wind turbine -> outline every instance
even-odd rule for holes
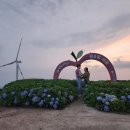
[[[19,71],[21,75],[24,80],[24,77],[22,73],[21,69],[19,65],[19,63],[23,63],[22,62],[18,60],[19,53],[22,41],[22,37],[21,39],[18,50],[15,61],[11,62],[7,64],[5,64],[1,66],[0,67],[2,67],[10,65],[16,63],[16,80],[18,80],[18,73]]]

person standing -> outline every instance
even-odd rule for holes
[[[87,67],[85,67],[84,70],[83,78],[84,82],[84,87],[87,83],[88,85],[90,74],[90,73]]]
[[[77,64],[77,68],[75,72],[76,77],[77,89],[79,97],[81,94],[81,86],[82,76],[83,76],[80,69],[81,67],[81,65],[79,64]]]

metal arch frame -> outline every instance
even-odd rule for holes
[[[102,63],[107,69],[109,73],[111,81],[117,81],[117,78],[116,73],[114,67],[110,61],[104,56],[98,53],[89,53],[85,55],[80,59],[80,60],[76,62],[68,60],[61,62],[56,68],[54,72],[53,79],[56,79],[54,80],[58,79],[61,72],[64,68],[68,66],[72,66],[76,67],[77,64],[82,64],[84,61],[89,60],[96,60]]]

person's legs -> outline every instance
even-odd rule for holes
[[[81,92],[81,80],[82,79],[78,78],[76,79],[77,85],[78,96],[79,95],[81,94],[80,90]]]
[[[85,85],[85,80],[82,80],[82,86],[84,89]]]
[[[85,88],[88,84],[88,80],[84,80],[84,86]]]

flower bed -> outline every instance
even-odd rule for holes
[[[56,109],[60,109],[64,108],[67,104],[69,104],[74,101],[77,97],[77,95],[76,82],[72,80],[55,80],[35,79],[28,79],[24,80],[19,80],[14,82],[8,83],[10,84],[5,85],[3,89],[0,89],[0,106],[13,106],[32,107],[49,108]],[[130,113],[130,81],[118,82],[102,81],[98,81],[100,82],[90,82],[88,86],[84,89],[83,95],[83,99],[86,104],[99,110],[106,112],[125,112]]]
[[[84,94],[83,98],[85,103],[90,106],[97,108],[99,110],[107,112],[125,112],[130,113],[130,81],[119,82],[101,81],[99,82],[90,82],[90,83],[87,87],[84,92]]]
[[[24,80],[20,80],[13,82],[10,83],[6,85],[5,86],[0,92],[0,106],[17,106],[32,107],[51,108],[55,109],[59,109],[63,108],[68,104],[72,102],[76,99],[77,95],[77,89],[76,91],[75,81],[69,80],[53,80],[35,79],[28,79]]]

